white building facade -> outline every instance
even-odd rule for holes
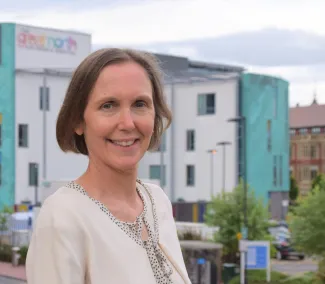
[[[71,77],[71,73],[91,51],[91,36],[87,34],[32,27],[9,23],[0,25],[0,207],[28,202],[43,201],[42,191],[46,197],[57,184],[76,178],[86,169],[87,160],[86,156],[62,152],[59,148],[56,139],[56,120]],[[238,75],[240,71],[236,70],[232,73],[223,71],[224,66],[215,68],[216,74],[194,76],[190,71],[187,58],[168,57],[164,59],[172,68],[181,67],[183,76],[174,75],[172,80],[166,81],[165,90],[167,101],[173,113],[173,121],[165,136],[164,152],[147,152],[139,167],[139,177],[144,180],[150,180],[155,183],[162,177],[163,188],[173,202],[181,199],[188,201],[209,200],[212,194],[220,193],[223,189],[230,190],[237,184],[237,140],[236,125],[226,121],[238,114]],[[215,145],[225,140],[231,144],[226,147],[226,155],[224,160],[223,147]],[[161,164],[164,164],[165,174],[161,174]],[[205,69],[199,63],[194,68]],[[163,70],[168,68],[163,64]]]
[[[0,45],[1,49],[0,78],[2,86],[0,91],[1,142],[0,147],[1,183],[0,200],[2,204],[12,205],[27,201],[34,203],[35,199],[39,199],[39,189],[45,181],[58,180],[68,180],[77,176],[86,167],[86,159],[80,155],[65,154],[59,149],[56,139],[56,123],[57,115],[62,103],[71,76],[71,72],[91,51],[91,36],[87,34],[39,28],[14,24],[1,24]]]
[[[237,140],[236,125],[226,121],[237,115],[238,97],[238,76],[229,76],[202,81],[189,78],[183,82],[166,84],[166,95],[169,105],[173,112],[173,121],[171,126],[166,132],[163,147],[165,151],[148,152],[140,163],[139,172],[139,178],[158,179],[162,176],[162,186],[172,201],[183,200],[187,202],[194,202],[200,200],[209,200],[211,196],[221,192],[224,187],[226,192],[234,188],[237,182]],[[226,148],[225,161],[223,154],[223,148],[216,144],[225,141],[231,143]],[[160,170],[162,165],[164,165],[165,174]]]

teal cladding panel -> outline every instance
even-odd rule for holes
[[[0,57],[1,57],[0,66],[0,113],[2,113],[2,144],[0,148],[2,169],[2,183],[0,186],[0,209],[5,205],[11,206],[14,205],[15,199],[15,127],[15,59],[15,24],[1,24]]]
[[[262,197],[267,203],[270,191],[289,191],[289,135],[288,112],[288,90],[289,86],[288,82],[278,78],[262,75],[245,73],[241,76],[240,106],[240,114],[246,117],[247,123],[247,177],[248,183],[254,190],[258,197]]]

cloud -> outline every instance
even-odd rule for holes
[[[169,42],[138,46],[140,48],[160,48],[162,52],[179,54],[182,52],[188,56],[187,50],[198,59],[208,59],[213,61],[226,63],[233,62],[238,62],[242,64],[261,66],[296,66],[300,65],[325,64],[325,36],[322,36],[302,31],[294,31],[282,29],[264,29],[259,31],[247,32],[238,33],[214,38],[200,39],[178,42]]]
[[[36,0],[22,1],[14,0],[8,1],[0,0],[0,20],[59,29],[76,30],[91,33],[95,48],[106,46],[128,46],[163,53],[171,53],[209,62],[243,65],[249,69],[283,77],[291,81],[292,103],[296,100],[311,101],[315,82],[321,98],[325,90],[322,75],[325,70],[324,16],[325,0],[313,0],[311,5],[309,1],[301,0],[244,0],[101,0],[88,1],[84,0]]]
[[[198,38],[214,37],[247,31],[255,31],[266,28],[300,29],[307,32],[313,32],[324,35],[323,12],[325,8],[325,1],[319,0],[313,0],[313,4],[302,0],[289,0],[285,1],[275,0],[247,0],[243,1],[235,0],[109,0],[96,0],[92,1],[80,0],[47,0],[43,1],[39,0],[22,1],[14,0],[8,1],[0,0],[1,9],[0,16],[1,21],[18,21],[22,23],[50,27],[78,30],[92,33],[94,44],[148,44],[153,42],[182,41]],[[6,12],[10,6],[10,13]]]

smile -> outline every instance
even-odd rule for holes
[[[108,139],[108,141],[115,145],[123,147],[129,147],[133,145],[137,142],[139,141],[139,139],[125,140],[114,140]]]

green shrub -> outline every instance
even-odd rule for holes
[[[196,230],[191,229],[187,229],[183,232],[178,232],[178,236],[179,240],[202,240],[202,237],[200,233],[195,231]]]
[[[3,244],[3,245],[0,246],[0,261],[5,262],[11,262],[12,256],[12,251],[11,246]]]
[[[28,247],[24,246],[25,247],[21,247],[19,252],[20,254],[19,264],[24,265],[25,265],[27,255],[28,249]]]
[[[266,271],[264,270],[248,270],[247,273],[248,283],[251,284],[265,284],[269,283],[266,281]],[[273,271],[271,273],[271,282],[268,284],[273,283],[282,283],[282,280],[286,279],[288,277],[284,274],[279,272]],[[235,277],[228,283],[231,284],[240,284],[240,275],[239,275]]]

